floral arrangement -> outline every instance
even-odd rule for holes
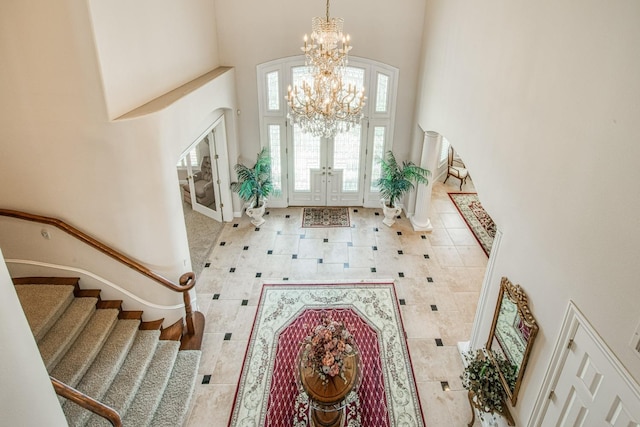
[[[329,379],[334,377],[339,376],[345,381],[344,372],[344,361],[346,357],[355,354],[355,346],[353,336],[345,326],[344,323],[333,320],[331,316],[324,316],[321,321],[303,341],[303,347],[302,362],[304,367],[310,367],[317,373],[323,384],[328,383]]]
[[[466,364],[464,372],[460,377],[464,388],[473,392],[475,396],[474,401],[475,405],[481,412],[481,418],[486,413],[491,414],[503,412],[505,401],[505,393],[497,366],[493,362],[484,349],[472,351],[464,354]]]

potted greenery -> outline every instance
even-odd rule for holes
[[[404,194],[414,188],[414,183],[428,184],[427,178],[430,174],[429,170],[420,167],[409,161],[404,161],[402,165],[398,164],[392,151],[387,151],[385,158],[380,160],[382,171],[382,176],[376,181],[376,185],[379,187],[382,198],[382,205],[385,218],[382,222],[389,227],[395,223],[395,217],[400,213],[401,208],[397,206],[397,203]]]
[[[274,188],[271,178],[271,160],[269,150],[265,147],[258,153],[255,165],[252,168],[242,164],[236,164],[234,167],[238,181],[231,183],[231,190],[236,192],[242,200],[248,203],[246,214],[252,218],[252,222],[256,227],[262,225],[265,221],[262,216],[265,212],[267,197],[274,192]]]
[[[499,369],[490,357],[486,354],[486,350],[482,349],[478,350],[474,350],[464,353],[465,367],[463,374],[460,377],[464,388],[470,391],[472,405],[480,411],[480,418],[487,414],[504,414],[506,397],[503,385],[500,378]]]

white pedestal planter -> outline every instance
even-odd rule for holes
[[[266,207],[266,200],[263,200],[260,207],[249,207],[245,210],[247,215],[252,218],[251,223],[257,227],[261,226],[265,221],[263,217]]]
[[[387,206],[386,201],[381,199],[381,202],[385,219],[383,221],[384,224],[390,227],[395,223],[395,219],[401,212],[401,208],[397,206],[391,207]]]

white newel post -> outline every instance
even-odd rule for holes
[[[424,140],[421,159],[420,166],[431,171],[432,175],[430,176],[428,185],[420,184],[417,187],[416,196],[415,211],[414,215],[410,218],[414,231],[432,231],[432,227],[429,216],[433,183],[433,178],[437,170],[440,148],[441,150],[442,139],[441,135],[436,132],[428,131],[424,135]]]

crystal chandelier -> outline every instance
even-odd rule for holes
[[[305,57],[305,63],[311,74],[302,81],[301,85],[288,88],[287,102],[289,106],[288,117],[292,124],[300,126],[303,131],[321,137],[330,138],[339,133],[347,132],[354,125],[358,124],[363,116],[362,110],[365,104],[364,88],[357,88],[355,84],[345,84],[343,80],[345,67],[348,61],[348,53],[351,49],[348,35],[343,35],[342,29],[344,20],[340,18],[329,18],[329,0],[326,2],[326,18],[318,17],[312,18],[312,31],[310,40],[305,33],[303,50]]]

